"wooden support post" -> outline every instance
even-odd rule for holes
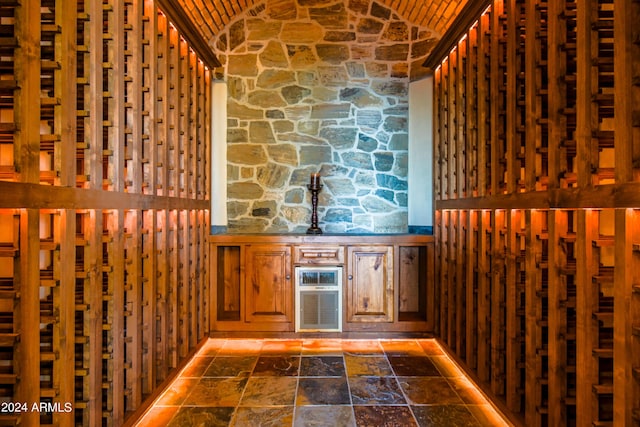
[[[199,189],[197,198],[203,200],[211,200],[211,175],[209,170],[212,164],[212,143],[208,142],[212,140],[212,124],[213,107],[212,97],[205,94],[211,94],[212,88],[213,71],[206,68],[204,64],[200,64],[201,71],[200,78],[201,83],[199,97],[201,106],[199,113],[205,123],[199,123],[200,127],[198,160],[197,165],[198,165]],[[210,215],[206,215],[205,221],[210,224]],[[210,234],[210,226],[207,226],[206,232],[207,236]]]
[[[595,418],[592,402],[592,387],[595,382],[594,378],[597,372],[597,365],[592,352],[597,346],[597,336],[594,335],[592,325],[594,321],[593,314],[597,308],[597,302],[594,297],[592,278],[594,274],[593,249],[592,242],[598,233],[597,226],[597,211],[577,211],[577,223],[576,257],[577,261],[576,284],[577,288],[576,303],[577,326],[576,333],[577,348],[576,379],[577,388],[576,405],[580,409],[577,414],[577,424],[582,425],[592,423]]]
[[[189,67],[189,47],[184,39],[180,38],[175,51],[178,55],[178,63],[176,81],[176,92],[177,96],[176,101],[177,110],[176,121],[176,127],[179,137],[176,141],[175,151],[176,163],[176,193],[179,197],[188,198],[188,188],[189,180],[187,174],[187,166],[188,162],[187,157],[188,147],[190,140],[188,118],[190,103],[186,101],[189,99],[190,72]]]
[[[456,71],[456,52],[454,51],[446,64],[445,75],[447,85],[444,94],[447,103],[445,107],[445,113],[446,139],[442,141],[445,155],[443,159],[444,161],[442,166],[444,175],[443,182],[445,186],[444,191],[445,198],[448,200],[455,198],[456,179],[455,170],[456,131],[455,119],[456,113],[455,85]],[[451,224],[451,217],[449,217],[449,224]]]
[[[143,228],[143,211],[135,209],[124,213],[126,231],[125,248],[126,254],[125,311],[128,315],[125,319],[126,388],[125,392],[126,410],[130,411],[139,407],[143,399],[144,382],[148,380],[149,371],[143,372],[144,346],[145,338],[143,325],[144,297],[143,245],[149,231]],[[144,145],[143,112],[145,107],[143,103],[143,94],[145,83],[143,79],[143,38],[144,24],[143,17],[144,5],[142,0],[132,0],[124,5],[123,30],[128,43],[127,48],[122,59],[126,72],[124,88],[126,103],[121,108],[124,112],[125,149],[124,154],[125,168],[128,177],[123,184],[126,192],[142,194],[145,182],[142,164],[146,161],[144,154]]]
[[[106,212],[105,227],[107,234],[107,254],[108,270],[107,277],[106,308],[108,312],[106,316],[110,323],[107,334],[108,338],[108,344],[107,348],[112,354],[119,355],[108,360],[107,376],[109,383],[110,394],[109,398],[110,402],[109,408],[115,426],[124,419],[126,411],[124,398],[125,394],[125,338],[123,333],[125,326],[125,268],[126,261],[123,256],[125,252],[125,228],[124,213],[121,209]]]
[[[180,288],[179,273],[179,249],[178,226],[178,210],[170,210],[168,220],[168,264],[167,268],[168,272],[168,282],[169,304],[173,309],[170,313],[170,317],[169,336],[168,336],[170,351],[170,367],[176,367],[180,359],[179,350],[181,337],[180,330],[180,306],[181,302],[179,292]]]
[[[75,259],[76,231],[76,223],[75,210],[63,210],[56,215],[54,230],[54,241],[59,247],[54,259],[54,278],[58,284],[53,290],[53,301],[59,313],[58,320],[53,326],[53,348],[58,355],[53,364],[53,387],[57,392],[56,398],[60,403],[73,405],[75,397],[75,377],[70,373],[75,372],[75,307],[76,303],[75,296],[75,268],[69,268],[68,261]],[[58,412],[54,414],[54,423],[60,426],[74,426],[74,412]],[[69,174],[69,178],[75,180],[75,174]]]
[[[83,317],[84,331],[83,368],[87,370],[88,374],[83,384],[83,399],[86,404],[86,412],[83,412],[83,421],[89,425],[102,424],[102,357],[103,353],[102,342],[103,327],[102,265],[103,254],[102,242],[103,219],[101,210],[91,210],[84,215],[83,227],[87,244],[84,250],[84,267],[85,277],[83,285],[84,303],[87,307]]]
[[[41,66],[40,37],[41,29],[40,6],[34,2],[25,2],[15,9],[15,34],[19,42],[15,52],[15,69],[14,74],[17,88],[14,93],[14,106],[13,110],[15,131],[14,138],[14,162],[19,181],[29,183],[39,183],[40,177],[39,158],[31,154],[40,152],[40,126],[39,113],[35,114],[40,109],[40,74]]]
[[[196,279],[197,273],[196,269],[197,263],[192,260],[197,260],[197,224],[194,210],[185,211],[186,227],[186,238],[187,240],[185,249],[186,257],[186,265],[187,281],[189,288],[189,300],[188,304],[190,317],[189,330],[189,349],[193,348],[197,345],[198,339],[198,299],[197,301],[198,294],[197,283]]]
[[[506,123],[506,130],[505,135],[506,141],[506,150],[505,155],[506,159],[506,192],[510,194],[517,192],[520,175],[520,171],[517,160],[517,153],[519,146],[517,139],[518,134],[517,130],[518,122],[517,88],[516,84],[519,71],[520,56],[518,52],[519,35],[517,29],[520,17],[518,9],[516,7],[516,0],[507,0],[505,3],[505,12],[507,21],[506,42],[506,75],[505,90],[507,94],[505,107]]]
[[[157,52],[157,94],[154,109],[158,113],[153,126],[156,132],[157,137],[155,141],[156,146],[152,151],[156,152],[157,164],[155,193],[159,195],[166,195],[168,191],[169,171],[169,126],[168,122],[170,111],[170,104],[167,102],[160,102],[160,100],[167,100],[170,89],[171,82],[169,78],[171,64],[168,59],[170,50],[169,23],[165,15],[158,13],[158,34],[154,41]]]
[[[460,146],[461,136],[458,132],[459,128],[459,123],[462,119],[460,105],[462,100],[458,99],[459,69],[459,60],[460,56],[459,47],[457,47],[450,55],[448,63],[448,88],[447,93],[448,97],[447,116],[448,120],[449,137],[446,142],[447,146],[447,187],[448,199],[455,199],[459,197],[459,183],[458,166],[459,154],[464,149]]]
[[[158,380],[163,380],[168,374],[171,367],[176,366],[172,355],[171,332],[171,291],[170,284],[171,270],[169,265],[170,255],[170,214],[166,210],[157,212],[158,219],[157,254],[158,271],[157,276],[157,291],[158,335],[160,340],[158,348]],[[155,193],[159,195],[167,195],[169,185],[169,132],[170,102],[160,102],[154,109],[158,114],[155,120],[155,126],[157,137],[156,146],[152,151],[156,152],[157,164]],[[154,13],[157,18],[157,36],[152,44],[156,46],[158,63],[157,72],[158,83],[156,99],[167,100],[171,83],[170,75],[171,63],[168,59],[170,48],[170,25],[165,15]]]
[[[34,209],[25,209],[20,214],[19,234],[20,232],[19,264],[15,270],[15,288],[20,296],[20,302],[14,311],[14,331],[19,337],[19,342],[15,348],[13,362],[16,374],[21,378],[16,386],[15,395],[16,401],[31,403],[40,401],[40,336],[38,332],[40,327],[40,314],[39,291],[40,278],[39,273],[39,211]],[[22,417],[23,422],[33,425],[39,425],[39,412],[26,412]]]
[[[445,211],[435,211],[439,221],[434,229],[440,243],[437,248],[437,281],[442,285],[438,287],[437,295],[438,311],[438,315],[436,319],[437,323],[437,330],[441,338],[446,342],[447,330],[446,314],[447,294],[447,288],[442,284],[446,284],[447,270],[447,265],[445,261],[446,257],[448,236],[446,232],[446,226],[445,224],[447,220]]]
[[[637,103],[640,99],[640,60],[638,56],[640,52],[640,37],[637,32],[638,18],[640,18],[640,6],[632,1],[618,1],[614,2],[615,9],[614,36],[614,58],[616,77],[614,88],[615,94],[615,178],[618,183],[631,182],[634,178],[634,168],[636,181],[640,181],[640,108]]]
[[[463,198],[467,197],[467,181],[466,158],[467,154],[470,150],[466,133],[467,128],[466,121],[466,105],[467,101],[465,98],[466,84],[465,61],[468,55],[466,39],[458,43],[458,55],[456,67],[456,71],[458,76],[455,95],[456,101],[456,140],[455,165],[456,185],[455,190],[456,194],[456,198]]]
[[[190,315],[189,308],[189,293],[190,289],[189,282],[188,237],[188,218],[184,210],[179,210],[175,213],[177,218],[176,225],[177,242],[176,251],[178,302],[178,326],[179,337],[178,340],[178,355],[181,360],[188,355],[189,343]]]
[[[441,254],[440,262],[441,266],[440,275],[440,283],[442,283],[440,299],[440,327],[441,335],[448,346],[452,345],[451,340],[450,307],[450,269],[448,260],[451,246],[449,229],[451,225],[451,211],[445,211],[442,213],[441,246]]]
[[[538,356],[538,350],[542,344],[542,335],[538,323],[541,310],[541,305],[538,295],[541,288],[542,273],[538,266],[538,260],[542,253],[541,243],[538,237],[542,232],[542,215],[540,211],[529,210],[525,211],[525,220],[528,225],[526,232],[526,288],[525,292],[526,308],[526,325],[525,346],[526,350],[525,363],[525,425],[541,425],[541,416],[539,409],[542,403],[542,392],[540,382],[542,375],[541,363]]]
[[[463,71],[466,85],[464,92],[465,104],[465,162],[466,180],[465,184],[467,197],[478,197],[478,172],[479,168],[478,153],[479,149],[478,144],[478,124],[477,107],[478,103],[476,87],[477,81],[478,51],[477,41],[478,39],[478,31],[477,26],[469,30],[467,38],[465,39],[467,56],[465,64],[466,66]]]
[[[77,26],[77,1],[72,0],[57,3],[55,9],[55,21],[60,29],[55,35],[55,60],[60,66],[54,72],[54,98],[59,100],[60,104],[54,108],[54,124],[53,134],[60,136],[54,145],[54,169],[57,173],[53,184],[68,187],[74,186],[76,182],[77,110],[77,68],[78,64],[76,52]],[[53,290],[53,303],[59,312],[58,321],[53,324],[53,347],[58,354],[53,363],[53,387],[57,394],[56,399],[60,403],[73,405],[75,398],[75,377],[69,373],[75,372],[75,291],[76,285],[75,268],[69,268],[67,262],[76,258],[76,214],[74,210],[60,210],[54,221],[54,241],[59,247],[54,260],[54,277],[58,284]],[[53,424],[70,427],[74,424],[74,412],[57,412],[53,414]]]
[[[155,210],[144,210],[142,214],[142,265],[141,276],[142,298],[142,370],[144,374],[141,391],[143,396],[147,396],[153,392],[157,383],[157,367],[155,361],[157,357],[157,327],[156,322],[158,309],[156,304],[158,283],[154,278],[158,275],[157,250],[157,214]],[[194,262],[199,259],[198,254],[194,254]]]
[[[124,122],[125,166],[127,173],[127,178],[124,184],[126,191],[132,193],[142,193],[144,181],[143,168],[144,153],[143,148],[143,118],[142,114],[144,110],[143,97],[144,86],[143,75],[143,47],[142,43],[144,24],[142,19],[143,7],[143,0],[131,0],[123,6],[125,13],[122,18],[123,34],[127,40],[127,51],[118,52],[117,60],[122,62],[122,66],[126,71],[126,78],[124,82],[124,99],[115,101],[124,103],[118,110],[124,111]]]
[[[56,14],[55,19],[61,31],[55,35],[56,44],[55,59],[60,66],[54,73],[54,98],[59,99],[61,104],[54,109],[54,135],[60,135],[54,154],[55,158],[54,162],[57,173],[55,184],[65,186],[74,186],[76,179],[76,167],[75,156],[77,133],[77,108],[76,104],[77,96],[77,56],[76,52],[77,26],[77,0],[71,0],[58,2],[55,10]]]
[[[463,358],[466,353],[466,340],[465,327],[467,323],[465,307],[466,299],[466,270],[468,263],[465,257],[466,251],[465,247],[466,243],[467,221],[468,211],[460,210],[453,214],[457,216],[456,221],[455,239],[456,243],[455,248],[455,265],[456,269],[455,274],[455,304],[453,309],[455,317],[455,343],[456,353]]]
[[[444,85],[442,83],[443,66],[441,65],[434,71],[434,122],[437,126],[434,126],[434,156],[433,160],[434,182],[434,197],[438,200],[442,200],[443,196],[442,164],[443,162],[442,149],[443,139],[442,134],[443,130],[442,121],[443,104],[442,99],[442,89]]]
[[[170,344],[169,340],[170,332],[170,308],[168,303],[169,299],[169,270],[168,265],[169,259],[168,254],[169,250],[168,241],[169,216],[167,210],[157,211],[156,245],[157,243],[155,259],[157,263],[155,304],[156,308],[156,340],[158,340],[157,347],[156,361],[157,371],[156,377],[158,381],[162,381],[167,377],[170,367]]]
[[[209,305],[211,300],[210,295],[213,291],[210,286],[212,271],[207,269],[211,255],[208,244],[211,228],[209,211],[198,211],[197,214],[199,219],[200,229],[199,241],[197,254],[205,254],[198,257],[198,262],[195,267],[198,272],[198,280],[200,292],[198,296],[199,304],[199,309],[201,312],[200,322],[198,328],[198,339],[210,336],[210,315],[211,311]],[[434,272],[433,263],[432,259],[427,257],[427,267],[429,272]],[[432,304],[433,300],[432,295],[428,293],[428,304]],[[427,282],[427,290],[433,287]],[[433,275],[429,275],[432,281],[434,279]],[[430,249],[434,246],[430,244]]]
[[[187,118],[185,125],[185,135],[186,137],[184,150],[185,186],[185,193],[188,198],[196,198],[196,169],[195,164],[197,160],[196,156],[197,150],[197,123],[193,120]],[[199,89],[197,83],[197,59],[194,52],[191,50],[187,52],[185,60],[187,69],[185,79],[186,89],[192,102],[184,107],[188,113],[188,117],[197,117],[197,103],[198,95],[196,91]]]
[[[14,270],[14,288],[21,298],[14,311],[14,332],[19,338],[13,356],[14,371],[20,379],[15,388],[15,402],[26,402],[30,404],[40,401],[40,315],[39,292],[40,281],[39,272],[39,211],[34,209],[25,209],[20,212],[19,231],[19,248],[16,268]],[[15,52],[15,68],[14,75],[17,88],[14,92],[14,162],[18,180],[27,183],[38,183],[40,178],[39,159],[31,153],[39,153],[40,137],[39,133],[40,79],[40,42],[39,37],[41,30],[40,7],[34,2],[25,2],[15,8],[15,30],[16,38],[19,42]],[[26,412],[21,418],[26,425],[39,425],[39,412]]]
[[[562,49],[566,44],[566,34],[561,17],[564,12],[564,1],[554,1],[548,3],[547,41],[546,52],[547,57],[548,91],[547,99],[548,131],[548,189],[560,188],[560,175],[564,172],[561,165],[562,161],[561,145],[566,139],[566,118],[561,112],[567,108],[565,77],[566,77],[566,65]]]
[[[614,332],[613,419],[621,425],[633,425],[640,422],[640,362],[637,357],[640,352],[640,280],[640,209],[617,209],[615,215],[615,244],[614,311],[613,328]],[[614,62],[616,71],[614,88],[615,100],[615,178],[618,183],[640,181],[640,95],[640,47],[637,24],[640,17],[640,3],[629,0],[616,0],[614,4]]]
[[[639,388],[637,373],[633,370],[640,365],[637,351],[640,346],[640,338],[637,331],[640,324],[640,313],[638,299],[634,294],[633,286],[640,283],[640,273],[638,269],[640,265],[640,255],[634,245],[640,243],[640,215],[632,209],[617,209],[615,216],[615,234],[617,238],[615,246],[615,267],[614,288],[613,353],[614,360],[613,373],[613,419],[621,425],[634,425],[634,410],[636,416],[640,405],[638,392]]]
[[[492,194],[489,190],[491,183],[490,169],[488,166],[492,158],[487,154],[491,148],[490,139],[490,111],[488,106],[490,94],[489,80],[490,70],[489,64],[490,52],[489,34],[490,22],[487,12],[480,17],[478,23],[477,58],[477,98],[478,102],[477,111],[477,122],[478,128],[477,139],[478,161],[478,196],[482,197]]]
[[[506,214],[506,248],[505,287],[506,291],[505,312],[506,323],[505,362],[505,374],[506,399],[507,405],[512,412],[520,412],[520,396],[517,390],[521,388],[520,379],[520,370],[518,366],[520,360],[520,344],[519,339],[521,332],[517,313],[520,308],[518,300],[519,292],[518,288],[520,271],[518,261],[520,254],[520,246],[518,238],[519,229],[521,225],[520,212],[516,210],[509,210]]]
[[[436,311],[436,299],[437,295],[436,286],[436,277],[435,248],[435,244],[429,244],[426,249],[427,264],[426,265],[427,271],[431,271],[435,274],[429,274],[426,279],[426,292],[425,292],[427,300],[426,307],[427,324],[426,329],[429,331],[436,331],[436,319],[435,315]],[[215,255],[210,252],[210,256],[212,259]],[[210,270],[212,273],[214,270]]]
[[[566,233],[567,219],[567,212],[551,210],[548,215],[549,239],[548,295],[548,363],[549,367],[548,376],[548,396],[549,402],[557,402],[549,407],[549,421],[551,425],[559,425],[566,424],[566,410],[565,405],[567,394],[566,363],[567,345],[567,334],[566,313],[563,302],[566,298],[566,278],[560,275],[560,266],[564,265],[563,258],[564,254],[560,245],[562,236]]]
[[[126,410],[132,410],[138,407],[142,400],[142,344],[143,340],[142,333],[142,296],[143,292],[142,271],[141,212],[138,210],[124,211],[125,239],[124,243],[125,259],[125,318],[124,322],[125,340],[125,394]]]
[[[490,358],[490,307],[491,295],[490,266],[488,255],[490,248],[491,211],[481,211],[479,221],[478,234],[479,238],[478,245],[478,287],[477,338],[478,342],[477,371],[480,381],[488,383],[490,380],[491,371]]]
[[[102,164],[103,148],[103,125],[104,101],[103,72],[102,68],[103,60],[103,5],[101,0],[90,0],[84,5],[89,17],[84,26],[86,43],[90,54],[85,55],[84,70],[88,83],[84,88],[83,96],[85,101],[83,108],[90,112],[85,118],[83,125],[85,134],[85,139],[84,143],[86,147],[84,155],[84,171],[91,171],[89,179],[85,184],[86,188],[97,189],[102,188],[103,172]]]
[[[478,211],[472,210],[467,213],[467,223],[466,250],[465,257],[467,262],[466,271],[466,312],[465,316],[466,320],[466,331],[465,329],[466,349],[465,362],[470,369],[477,371],[477,361],[478,341],[477,334],[478,320],[477,316],[478,306],[477,300],[478,254],[478,241],[479,233],[478,229],[479,215]]]
[[[541,104],[540,95],[541,87],[540,68],[540,40],[538,36],[540,23],[540,16],[537,6],[537,2],[533,0],[527,0],[526,4],[525,45],[525,108],[526,112],[525,117],[526,142],[525,163],[527,167],[525,175],[525,191],[534,191],[543,189],[541,178],[544,172],[541,158],[542,154],[541,127],[537,120],[541,115]]]
[[[142,190],[145,194],[158,195],[158,166],[160,159],[158,145],[159,136],[158,129],[158,123],[160,112],[156,105],[160,91],[158,90],[160,85],[159,80],[160,71],[158,65],[162,61],[159,57],[160,48],[157,43],[159,30],[159,14],[154,2],[144,1],[143,6],[141,47],[143,58],[147,58],[142,64],[142,104],[144,108],[141,118],[142,122],[142,134],[143,152],[142,157],[143,165],[142,172],[143,186]],[[203,176],[208,176],[203,169]]]
[[[448,234],[447,263],[447,322],[448,334],[447,341],[449,346],[455,351],[457,351],[456,344],[456,338],[457,334],[456,325],[456,293],[457,289],[456,282],[456,262],[457,232],[457,221],[458,211],[448,211],[448,226],[447,230]]]
[[[442,210],[436,210],[434,213],[434,234],[438,245],[435,245],[434,252],[435,257],[434,261],[435,269],[435,279],[434,281],[440,284],[445,282],[442,281],[443,273],[443,246],[440,242],[442,241],[443,215],[444,214]],[[435,290],[434,295],[434,303],[438,310],[434,312],[433,329],[441,338],[444,337],[444,332],[442,328],[442,319],[443,315],[442,304],[443,286],[439,285]]]
[[[505,317],[505,297],[506,293],[505,260],[506,251],[505,246],[505,210],[494,210],[491,214],[490,283],[491,290],[490,303],[491,310],[490,317],[490,353],[491,375],[491,392],[497,396],[505,396],[505,330],[506,326]]]
[[[503,115],[506,114],[504,99],[504,83],[503,78],[505,71],[502,63],[504,59],[504,49],[502,43],[504,37],[502,28],[503,12],[503,4],[501,0],[494,0],[491,10],[490,27],[490,73],[489,86],[490,94],[489,119],[491,124],[490,139],[490,158],[491,178],[490,182],[492,195],[503,194],[505,189],[503,185],[505,178],[503,161],[505,160],[504,144],[505,132]]]
[[[168,33],[168,44],[169,50],[167,54],[169,62],[172,66],[167,70],[168,72],[166,77],[169,84],[168,89],[166,102],[175,108],[169,108],[168,114],[165,118],[168,128],[167,142],[168,158],[167,168],[169,169],[167,188],[167,196],[180,197],[180,155],[179,151],[180,131],[180,75],[181,69],[180,46],[180,38],[178,32],[171,26],[169,26]]]

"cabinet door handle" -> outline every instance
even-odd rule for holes
[[[348,275],[348,280],[352,280],[353,278],[353,276],[352,275]]]
[[[286,276],[286,280],[290,280],[290,276],[288,273]]]

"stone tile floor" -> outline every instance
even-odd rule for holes
[[[390,339],[368,340],[338,339],[210,339],[138,422],[136,427],[243,426],[402,426],[509,426],[442,350],[434,339]]]

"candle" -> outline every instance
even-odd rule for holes
[[[310,177],[310,185],[315,188],[319,186],[320,184],[320,174],[318,173],[312,173]]]

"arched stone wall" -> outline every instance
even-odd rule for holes
[[[319,221],[325,232],[399,233],[407,231],[408,83],[425,76],[421,65],[438,38],[431,30],[410,25],[393,11],[375,1],[269,0],[252,8],[231,23],[215,42],[216,52],[224,67],[218,72],[228,84],[227,127],[228,230],[232,232],[304,232],[310,224],[310,195],[306,187],[311,173],[320,172],[324,186],[319,196]]]

